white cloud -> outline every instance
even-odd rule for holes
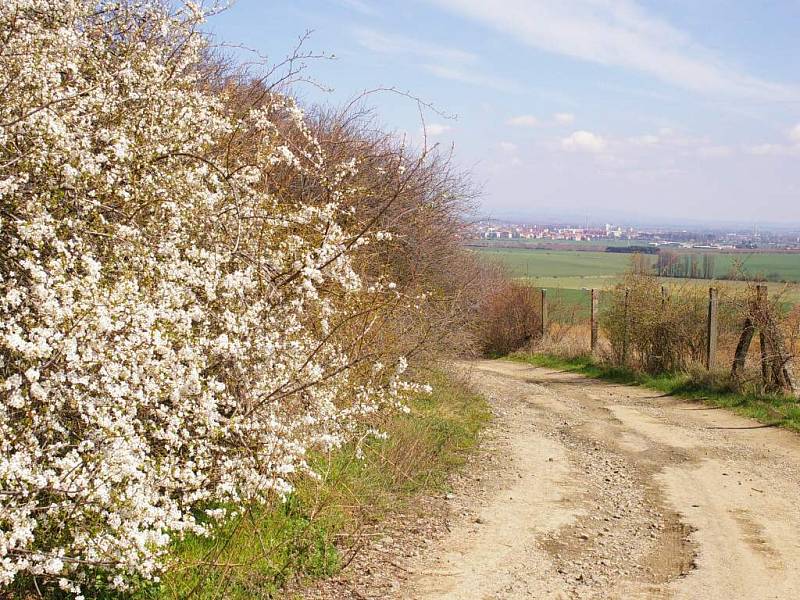
[[[766,143],[748,147],[746,151],[750,154],[758,156],[764,156],[775,155],[783,153],[784,147],[779,145]]]
[[[439,78],[493,89],[505,92],[517,92],[521,89],[517,82],[483,72],[478,55],[460,49],[400,35],[389,34],[367,28],[354,28],[353,34],[356,41],[363,47],[372,52],[389,55],[396,55],[418,58],[420,67]]]
[[[617,159],[646,160],[655,156],[661,161],[677,157],[711,159],[730,157],[737,152],[737,148],[718,143],[706,136],[695,136],[689,133],[663,128],[656,133],[649,133],[628,137],[604,136],[584,130],[574,131],[571,135],[560,140],[561,148],[566,150],[602,153],[604,161],[609,162],[612,157]],[[751,149],[744,150],[750,154],[758,152]]]
[[[746,147],[745,151],[750,154],[758,156],[781,156],[800,155],[800,122],[787,131],[786,134],[791,143],[765,143]]]
[[[711,51],[692,40],[690,36],[649,12],[634,0],[493,0],[429,0],[457,13],[485,24],[535,48],[598,64],[631,69],[648,74],[673,85],[700,92],[775,100],[791,100],[800,98],[800,89],[750,76],[727,64]]]
[[[796,124],[789,132],[789,138],[796,143],[800,144],[800,123]]]
[[[424,129],[425,134],[430,137],[436,137],[441,135],[447,132],[453,130],[451,126],[444,124],[436,123],[432,123],[426,125]]]
[[[762,144],[750,146],[745,149],[747,153],[757,156],[788,156],[800,154],[800,145],[792,146],[793,145],[781,144],[765,143]]]
[[[473,67],[467,68],[459,66],[436,64],[424,64],[423,68],[434,75],[441,78],[477,86],[481,87],[485,87],[505,92],[518,92],[521,88],[516,82],[506,79],[482,73],[478,71]]]
[[[385,54],[402,54],[459,63],[474,63],[477,59],[476,55],[459,49],[427,42],[404,36],[387,34],[369,28],[356,28],[354,32],[355,39],[363,47],[373,52]]]
[[[646,134],[644,135],[638,136],[630,138],[629,140],[633,145],[642,146],[654,146],[660,143],[662,139],[658,136],[653,134]]]
[[[588,131],[580,130],[574,132],[566,138],[562,139],[561,144],[564,149],[574,151],[581,151],[593,153],[599,153],[604,151],[608,145],[606,141],[603,137]]]
[[[506,124],[517,127],[533,127],[538,126],[539,122],[537,118],[531,115],[519,115],[508,120]]]
[[[723,158],[731,156],[733,154],[733,150],[731,147],[723,145],[713,145],[709,146],[703,146],[697,149],[696,153],[699,158]]]
[[[511,142],[505,141],[501,141],[498,145],[502,151],[512,153],[518,149],[517,145]]]
[[[574,114],[564,112],[554,113],[553,117],[556,123],[563,124],[570,124],[574,122],[575,118]]]
[[[370,4],[362,0],[334,0],[334,2],[357,11],[363,14],[370,15],[374,15],[378,14],[378,10]]]
[[[693,151],[702,148],[707,148],[715,147],[718,149],[721,147],[715,145],[712,140],[705,136],[697,136],[667,128],[660,128],[657,133],[649,133],[637,136],[631,137],[626,140],[629,145],[641,147],[654,147],[656,146],[667,147],[674,149],[686,149]]]

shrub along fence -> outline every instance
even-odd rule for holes
[[[590,348],[593,355],[607,363],[653,374],[703,369],[728,375],[737,388],[756,387],[763,391],[798,394],[798,384],[795,376],[800,347],[800,307],[790,307],[783,299],[783,289],[769,296],[767,285],[751,284],[746,286],[722,284],[707,288],[695,285],[665,287],[657,277],[630,272],[615,288],[601,295],[598,290],[586,290],[588,327],[576,327],[581,317],[574,318],[569,326],[583,338],[583,349]],[[540,333],[558,348],[565,340],[553,340],[551,331],[564,332],[565,324],[548,317],[553,311],[548,306],[549,292],[541,291],[534,302],[543,318]]]
[[[483,283],[491,288],[481,293],[476,335],[483,355],[503,355],[533,345],[563,348],[567,346],[580,345],[580,338],[590,311],[580,301],[581,290],[532,287],[514,280],[507,274],[488,266],[483,275]]]

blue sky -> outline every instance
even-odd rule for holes
[[[644,0],[237,0],[229,10],[209,20],[209,28],[220,42],[244,44],[276,60],[285,56],[307,29],[314,32],[304,48],[335,55],[335,59],[312,61],[307,74],[334,91],[322,92],[307,84],[297,89],[307,101],[342,104],[367,89],[388,86],[406,90],[442,109],[451,119],[428,110],[424,115],[429,143],[453,144],[455,159],[482,188],[482,212],[498,217],[515,216],[541,220],[561,215],[599,222],[611,219],[632,223],[654,220],[800,223],[800,14],[800,1]],[[415,102],[390,94],[369,97],[383,126],[419,141],[422,124]]]

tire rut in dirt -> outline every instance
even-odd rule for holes
[[[690,537],[693,530],[664,502],[664,495],[654,478],[664,465],[692,461],[693,457],[682,450],[650,443],[647,451],[635,452],[625,448],[619,442],[625,430],[623,426],[607,409],[590,399],[584,401],[581,389],[569,389],[571,400],[567,419],[550,416],[550,434],[567,449],[573,471],[584,474],[581,481],[582,490],[569,499],[579,505],[582,515],[575,523],[548,536],[542,542],[542,546],[552,557],[567,587],[577,596],[601,596],[610,589],[623,589],[628,581],[652,585],[653,597],[668,597],[663,585],[688,574],[694,567],[696,551]],[[560,396],[567,390],[560,387],[552,392]]]

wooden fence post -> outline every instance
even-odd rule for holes
[[[707,327],[706,369],[710,370],[714,368],[716,364],[717,343],[718,335],[718,294],[716,289],[712,287],[709,290],[708,318]]]
[[[595,354],[597,349],[598,331],[598,290],[594,289],[590,289],[591,309],[591,350],[592,354]]]
[[[548,311],[547,294],[547,290],[543,288],[541,291],[541,339],[544,340],[547,334],[548,330]]]
[[[770,361],[771,360],[766,333],[764,331],[766,323],[768,292],[766,285],[756,285],[757,296],[756,305],[756,323],[759,329],[761,359],[762,381],[765,387],[769,387],[771,382]]]
[[[752,319],[748,316],[745,320],[742,333],[738,342],[732,367],[732,375],[735,380],[739,380],[744,370],[747,354],[755,332],[755,327]]]
[[[628,352],[628,331],[629,309],[629,290],[626,288],[624,295],[624,318],[623,329],[622,352],[622,366],[627,366]]]

